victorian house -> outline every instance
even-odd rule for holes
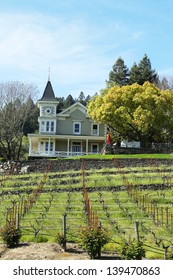
[[[106,130],[105,126],[94,122],[87,114],[87,108],[78,102],[74,104],[68,108],[64,110],[57,114],[57,107],[59,103],[57,98],[56,98],[50,81],[48,81],[42,97],[42,98],[37,101],[37,105],[39,109],[39,116],[38,120],[39,124],[39,132],[36,134],[29,134],[29,157],[35,158],[42,157],[66,157],[76,155],[85,155],[97,153],[101,153],[102,150],[105,145],[106,134]]]

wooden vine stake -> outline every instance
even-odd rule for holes
[[[98,217],[96,211],[94,214],[92,207],[90,203],[90,200],[88,196],[88,192],[86,186],[85,175],[85,171],[84,160],[82,160],[82,176],[83,194],[85,201],[85,210],[88,217],[88,225],[91,227],[98,227],[99,223],[98,225]]]
[[[159,223],[159,216],[158,211],[159,213],[158,207],[156,207],[156,220],[157,220],[156,224],[158,227]]]
[[[161,223],[163,227],[163,207],[161,207]]]
[[[135,228],[136,238],[137,242],[141,241],[140,240],[139,235],[139,223],[140,222],[136,221],[134,223]]]
[[[166,226],[168,226],[168,207],[165,208],[166,214]]]
[[[66,250],[66,234],[67,228],[66,230],[67,226],[66,228],[66,220],[67,216],[66,212],[63,216],[63,239],[64,237],[63,248],[65,252]]]

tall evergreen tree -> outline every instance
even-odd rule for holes
[[[85,107],[85,93],[84,95],[83,91],[81,91],[78,98],[77,97],[77,101],[84,105]]]
[[[85,106],[87,106],[87,105],[91,99],[91,97],[92,96],[88,95],[87,96],[85,99]]]
[[[32,99],[33,98],[29,98],[27,102],[23,105],[24,109],[26,107],[28,107],[28,115],[25,122],[23,129],[23,132],[26,137],[28,133],[34,133],[37,129],[38,131],[39,126],[38,123],[39,111],[38,107],[34,103]]]
[[[150,60],[146,54],[145,54],[143,58],[139,63],[138,65],[134,64],[130,71],[130,84],[137,83],[140,85],[142,85],[147,81],[153,84],[157,84],[158,80],[158,76],[155,70],[152,69]]]
[[[129,81],[129,70],[125,64],[123,59],[120,57],[119,57],[113,66],[112,69],[109,74],[109,80],[107,82],[108,85],[113,84],[120,85],[118,86],[128,85]]]
[[[57,113],[60,113],[64,108],[65,98],[63,97],[59,97],[57,98],[59,102],[59,103],[57,107]]]
[[[64,109],[69,107],[75,103],[75,101],[72,96],[73,95],[68,95],[66,99],[65,100],[64,105]]]
[[[168,82],[167,78],[164,77],[161,81],[159,79],[158,86],[159,88],[163,90],[170,89],[171,89],[169,84],[169,80]]]
[[[141,78],[141,76],[138,65],[135,63],[134,63],[130,70],[129,79],[129,84],[138,83],[139,85]]]

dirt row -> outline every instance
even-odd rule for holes
[[[88,254],[81,249],[77,244],[73,243],[67,243],[67,250],[65,253],[62,249],[57,243],[22,243],[16,248],[11,249],[6,247],[2,244],[0,244],[0,260],[89,260],[89,258]],[[119,256],[115,253],[102,252],[101,259],[106,260],[112,259],[113,260],[119,259]]]

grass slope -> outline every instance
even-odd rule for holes
[[[165,246],[169,246],[168,251],[169,258],[171,254],[171,250],[173,227],[173,205],[172,200],[173,196],[172,179],[173,166],[163,166],[134,167],[105,169],[85,171],[85,182],[93,211],[97,212],[100,221],[103,227],[107,228],[111,238],[110,242],[104,247],[108,250],[119,251],[123,239],[135,238],[134,222],[139,221],[139,227],[140,239],[144,242],[147,253],[146,258],[159,258],[163,259]],[[62,219],[64,214],[67,213],[67,238],[69,242],[78,241],[78,234],[80,227],[87,224],[87,216],[84,211],[85,207],[82,192],[82,171],[73,171],[48,173],[47,177],[42,190],[36,201],[27,213],[21,217],[20,222],[23,235],[22,241],[50,242],[54,242],[58,233],[62,233]],[[1,177],[0,186],[0,227],[5,224],[6,214],[8,210],[14,204],[18,205],[21,200],[28,200],[31,193],[36,190],[44,174],[29,174],[25,175],[7,176]],[[127,186],[132,186],[132,196],[127,190]],[[157,189],[152,188],[154,184],[158,184]],[[166,216],[166,207],[168,210],[168,216]],[[139,188],[142,184],[145,188]],[[118,190],[119,186],[124,188]],[[150,184],[150,189],[147,188]],[[158,216],[155,216],[158,212]]]

